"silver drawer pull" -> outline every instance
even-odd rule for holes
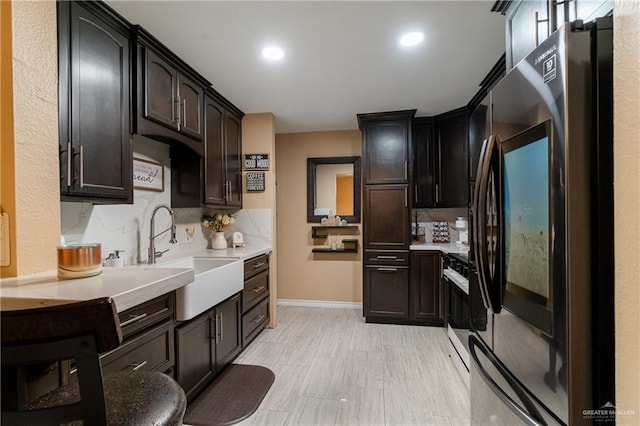
[[[251,322],[257,324],[261,322],[262,320],[266,318],[266,316],[265,315],[261,315],[259,316]]]
[[[260,286],[258,287],[253,289],[252,292],[257,293],[258,293],[266,288],[265,286]]]
[[[377,271],[390,272],[396,272],[399,270],[396,268],[377,268]]]
[[[380,255],[375,258],[378,259],[395,260],[399,259],[396,257],[398,256],[390,256]]]
[[[266,262],[263,262],[253,265],[253,268],[256,269],[265,265]]]
[[[143,319],[143,318],[147,317],[147,313],[143,313],[127,320],[121,323],[120,324],[121,329],[122,327],[126,326]]]
[[[148,363],[149,362],[145,360],[145,361],[138,363],[131,363],[126,366],[122,371],[127,370],[131,367],[134,367],[130,370],[133,371],[137,371]]]

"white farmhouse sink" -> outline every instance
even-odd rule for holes
[[[194,270],[195,280],[191,283],[178,289],[176,293],[176,320],[181,321],[188,320],[216,305],[238,292],[243,290],[244,281],[244,268],[243,261],[238,258],[223,258],[191,257],[176,261],[159,264],[158,267],[189,268]]]

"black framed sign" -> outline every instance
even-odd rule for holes
[[[269,154],[245,154],[245,159],[244,164],[245,170],[269,170]]]
[[[265,172],[247,172],[246,175],[246,192],[261,192],[265,191]]]

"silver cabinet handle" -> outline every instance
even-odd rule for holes
[[[130,367],[134,367],[130,370],[133,371],[137,371],[143,367],[149,362],[145,360],[146,361],[144,361],[140,363],[131,363],[121,371],[127,370]]]
[[[416,183],[414,186],[414,202],[418,203],[418,186]]]
[[[261,322],[262,320],[266,318],[266,314],[265,316],[264,314],[259,316],[253,320],[251,321],[256,324],[257,324]]]
[[[186,104],[187,99],[186,98],[182,100],[182,126],[185,127],[186,127],[187,123],[186,122],[187,111]]]
[[[383,255],[379,255],[374,259],[379,259],[396,260],[397,258],[397,256],[389,256]]]
[[[72,154],[71,150],[72,150],[70,141],[67,144],[67,187],[71,187],[71,181],[72,177],[71,173],[72,167]]]
[[[376,268],[377,271],[388,272],[396,272],[399,270],[396,268]]]
[[[408,162],[406,161],[404,161],[404,178],[405,180],[408,179]]]
[[[408,207],[408,193],[407,188],[404,188],[404,206],[407,207]]]
[[[126,326],[143,319],[143,318],[147,317],[147,313],[143,313],[127,320],[121,323],[120,324],[121,329],[122,327]]]
[[[83,145],[80,145],[80,187],[82,188],[84,185],[84,173],[83,154]]]
[[[258,293],[266,288],[265,286],[260,286],[258,287],[253,289],[252,292],[257,293]]]
[[[177,130],[180,131],[181,127],[181,116],[180,105],[181,105],[180,101],[180,97],[179,94],[174,102],[175,106],[174,105],[175,111],[175,116],[174,121],[176,122]]]
[[[436,203],[440,202],[439,201],[439,187],[437,183],[435,186],[435,191]]]
[[[265,265],[266,262],[263,262],[253,265],[253,268],[256,269],[261,267]]]
[[[224,341],[224,335],[223,318],[223,314],[221,311],[220,316],[220,341]]]

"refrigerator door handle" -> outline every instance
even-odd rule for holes
[[[508,374],[488,348],[474,336],[470,335],[468,341],[469,351],[472,361],[477,368],[483,380],[502,402],[521,419],[530,426],[546,426],[547,424],[523,390],[513,378]],[[515,392],[525,407],[523,407],[513,400],[493,379],[481,364],[475,349],[477,348],[482,352]]]
[[[473,207],[474,211],[473,218],[473,238],[474,250],[477,257],[479,285],[484,307],[493,310],[488,290],[489,280],[490,277],[487,270],[488,266],[487,254],[485,249],[486,239],[486,190],[488,177],[489,163],[491,158],[490,153],[490,146],[493,142],[493,135],[483,141],[478,166],[477,173],[478,181],[475,187],[474,192]],[[484,193],[481,188],[485,188]]]

